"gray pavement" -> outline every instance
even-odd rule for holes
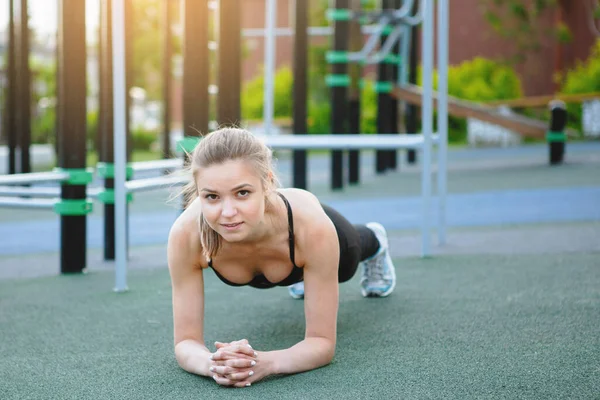
[[[447,212],[448,244],[434,249],[435,254],[469,254],[517,252],[521,249],[543,251],[598,251],[600,211],[600,142],[569,144],[565,164],[553,167],[547,166],[547,148],[544,144],[505,149],[450,149],[448,156],[449,162]],[[382,221],[390,232],[394,256],[414,256],[420,254],[420,237],[418,230],[421,219],[420,170],[419,165],[407,165],[402,155],[399,169],[379,176],[373,172],[373,152],[365,152],[362,158],[361,185],[347,187],[342,191],[330,191],[329,186],[329,157],[320,154],[310,158],[310,188],[325,203],[332,205],[354,223],[363,223],[373,220]],[[56,274],[58,267],[60,221],[53,213],[44,211],[0,210],[0,278]],[[176,204],[165,204],[171,192],[158,191],[152,193],[138,194],[130,209],[131,265],[165,266],[164,247],[168,231],[178,212]],[[89,269],[110,269],[112,265],[101,260],[103,230],[101,208],[97,207],[88,220]],[[283,187],[289,185],[290,163],[285,153],[280,153],[279,169]],[[434,206],[432,221],[438,221]]]

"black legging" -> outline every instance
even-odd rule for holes
[[[354,275],[360,262],[373,255],[379,250],[379,243],[373,231],[364,225],[353,225],[337,211],[326,205],[322,205],[325,212],[329,217],[333,223],[336,229],[338,237],[340,249],[340,254],[338,278],[339,283],[345,282],[351,279]]]

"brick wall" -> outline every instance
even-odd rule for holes
[[[562,0],[563,6],[562,20],[571,28],[574,39],[572,43],[560,46],[550,36],[541,34],[539,39],[541,46],[540,50],[528,56],[524,62],[514,67],[521,78],[526,96],[553,93],[556,89],[553,80],[554,71],[574,66],[577,61],[586,59],[589,55],[595,39],[587,24],[585,6],[582,1]],[[515,44],[500,37],[493,31],[484,17],[484,12],[479,0],[451,0],[449,41],[450,47],[449,62],[454,65],[478,56],[495,59],[505,59],[515,53]],[[264,59],[264,40],[260,38],[249,38],[245,40],[248,53],[243,62],[243,79],[247,80],[261,73]],[[242,8],[244,28],[264,28],[265,16],[265,0],[244,0]],[[293,55],[293,37],[278,37],[277,42],[277,66],[292,65]],[[278,26],[283,27],[293,26],[293,0],[278,0]],[[548,11],[540,18],[536,30],[542,32],[550,30],[554,25],[558,16],[556,11]]]

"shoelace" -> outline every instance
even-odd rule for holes
[[[384,280],[384,259],[383,253],[365,262],[365,271],[370,281],[383,282]]]

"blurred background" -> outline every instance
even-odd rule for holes
[[[494,102],[504,113],[516,113],[544,120],[550,119],[547,106],[526,102],[532,96],[562,94],[587,94],[600,92],[600,8],[597,0],[452,0],[450,11],[449,95],[480,103]],[[163,0],[132,0],[130,47],[131,56],[130,125],[135,161],[161,158],[160,137],[163,128],[164,86],[162,69],[165,30],[170,29],[172,41],[170,96],[170,128],[173,144],[182,134],[182,34],[181,1],[170,0],[171,12],[167,28]],[[32,169],[43,170],[56,164],[53,146],[56,140],[56,97],[58,0],[27,0],[30,36]],[[242,91],[240,95],[242,124],[248,127],[261,127],[264,109],[264,54],[265,0],[240,0],[242,33]],[[320,28],[331,28],[331,22],[326,19],[326,11],[331,5],[328,0],[309,0],[308,101],[308,131],[313,134],[330,132],[330,107],[329,91],[324,78],[328,70],[325,54],[331,48],[332,32]],[[292,109],[294,0],[278,0],[276,26],[282,31],[275,42],[274,113],[276,132],[283,133],[290,131]],[[84,0],[86,7],[87,77],[88,90],[87,111],[88,165],[94,165],[98,157],[96,141],[98,128],[100,0]],[[451,117],[448,138],[451,145],[519,144],[522,138],[505,131],[493,133],[462,118]],[[600,104],[598,99],[588,98],[568,104],[568,126],[578,132],[581,138],[600,137]],[[372,84],[366,83],[361,96],[362,117],[361,132],[376,133],[377,97]],[[6,87],[6,67],[8,35],[9,3],[22,0],[0,0],[0,82]],[[217,93],[216,44],[212,42],[210,84],[210,93]],[[219,2],[210,2],[210,41],[215,40]],[[0,172],[6,172],[6,129],[1,129],[0,137]],[[380,0],[363,1],[363,10],[375,10],[382,6]],[[525,99],[516,107],[502,107],[502,100]],[[375,78],[376,66],[366,67],[362,75]],[[211,121],[215,118],[215,103],[212,95],[209,109]],[[494,140],[480,136],[507,135],[510,140]],[[6,90],[2,90],[0,112],[4,115]]]

